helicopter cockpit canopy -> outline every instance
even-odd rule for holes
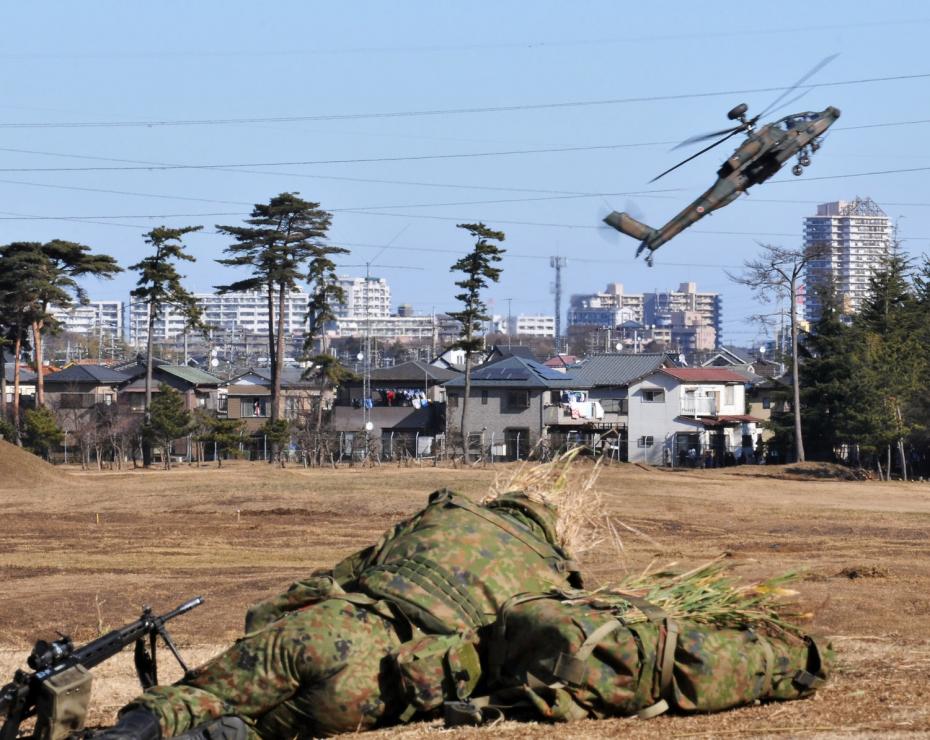
[[[774,122],[777,125],[779,125],[786,130],[790,130],[798,128],[802,128],[812,122],[820,119],[822,115],[820,112],[805,112],[801,113],[792,114]]]

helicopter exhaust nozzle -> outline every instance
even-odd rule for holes
[[[614,211],[603,219],[606,224],[623,233],[640,241],[646,240],[650,235],[654,233],[654,229],[638,221],[627,214]]]

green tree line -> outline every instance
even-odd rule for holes
[[[857,314],[845,316],[834,285],[821,285],[818,290],[822,311],[820,317],[801,338],[798,353],[798,377],[803,438],[809,460],[837,460],[876,470],[884,477],[891,473],[904,479],[930,474],[930,283],[930,259],[925,255],[917,265],[895,250],[870,277],[868,295]],[[773,414],[772,422],[776,435],[772,442],[787,460],[794,445],[793,413],[787,410]]]

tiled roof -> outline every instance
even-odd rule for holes
[[[666,353],[621,354],[594,355],[579,366],[572,368],[571,373],[576,380],[576,385],[580,387],[615,386],[624,386],[662,367],[667,360]]]
[[[159,365],[157,368],[158,372],[165,373],[195,385],[217,385],[224,382],[219,378],[196,368],[183,365]]]
[[[683,382],[721,382],[725,383],[734,382],[743,383],[747,382],[745,377],[726,368],[708,366],[710,367],[664,368],[663,372]]]
[[[65,383],[86,383],[90,382],[102,384],[120,384],[128,381],[132,378],[128,374],[116,371],[108,367],[100,365],[74,365],[56,373],[46,376],[44,380],[46,385],[51,385]]]
[[[443,383],[461,375],[461,373],[448,369],[429,365],[419,361],[410,361],[387,368],[380,368],[371,371],[370,376],[372,381],[383,382],[418,382],[422,384],[427,377],[430,381]]]
[[[499,361],[477,367],[471,373],[471,387],[541,388],[574,388],[575,382],[572,373],[563,373],[549,368],[538,362],[520,357],[509,357]],[[464,388],[465,378],[461,375],[445,383],[446,388]]]
[[[21,384],[33,384],[36,379],[36,373],[21,366],[19,371]],[[4,371],[7,383],[13,384],[14,369],[14,365],[10,362],[6,362],[4,365]]]

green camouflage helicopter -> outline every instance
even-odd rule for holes
[[[706,215],[732,202],[750,187],[765,181],[774,175],[793,157],[797,156],[797,162],[792,168],[793,175],[801,175],[810,162],[810,154],[820,149],[820,138],[840,116],[840,110],[831,106],[819,112],[794,113],[757,128],[756,123],[806,80],[833,59],[836,54],[822,61],[759,114],[751,118],[746,117],[748,107],[744,102],[728,112],[728,119],[740,122],[734,127],[691,138],[681,143],[676,148],[721,136],[723,137],[652,179],[651,183],[741,132],[746,132],[747,138],[719,169],[717,182],[661,228],[656,229],[642,223],[624,212],[613,211],[602,220],[616,230],[641,241],[636,256],[648,249],[647,264],[652,266],[652,252]]]

